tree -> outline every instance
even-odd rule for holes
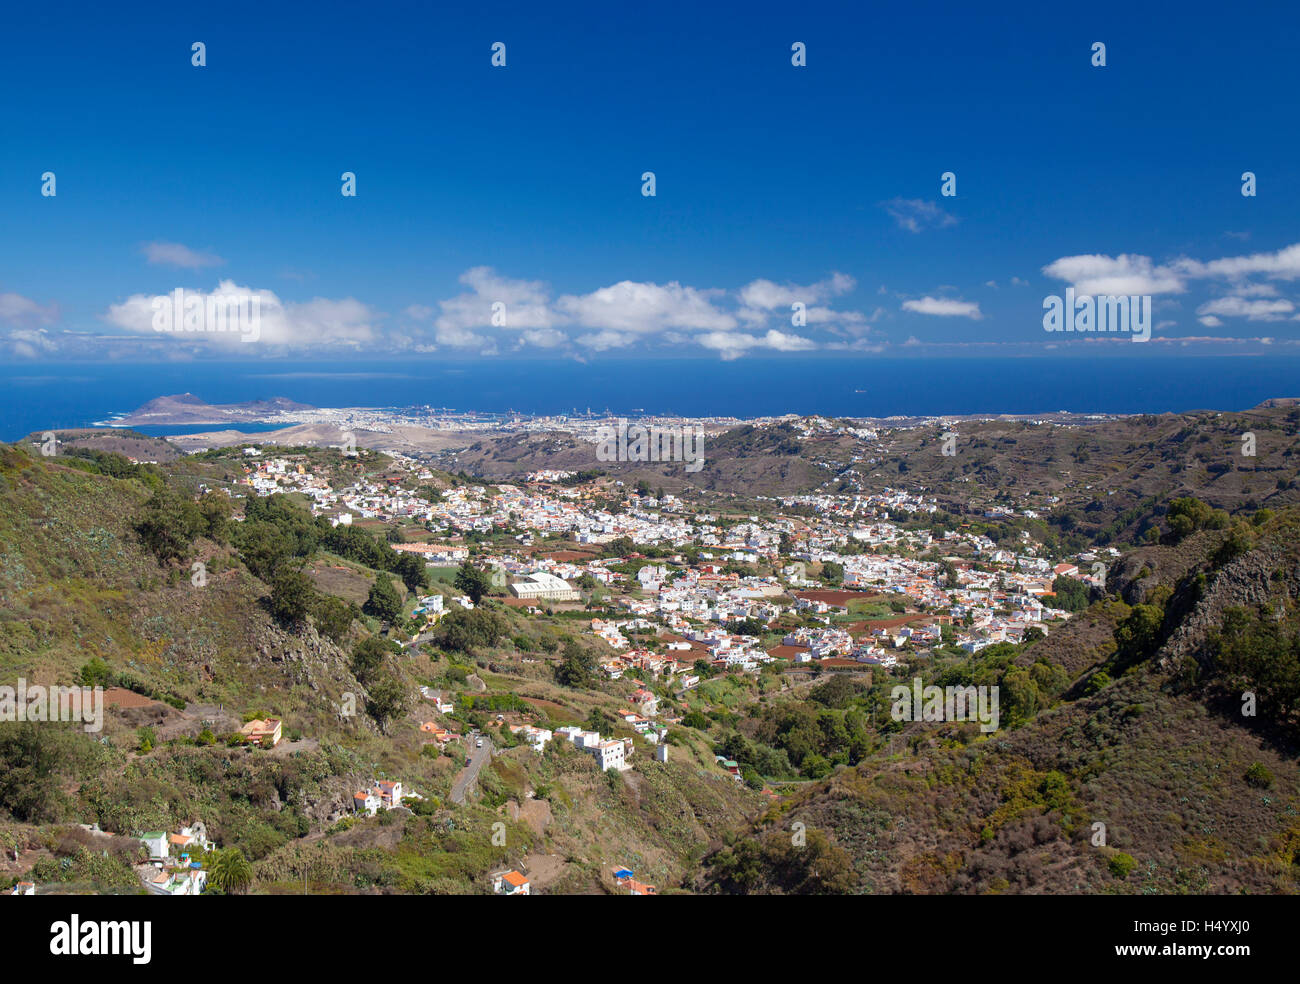
[[[301,571],[286,567],[280,569],[273,575],[271,583],[270,610],[275,618],[286,625],[296,625],[302,623],[312,609],[315,598],[315,592],[311,580]]]
[[[453,610],[441,620],[438,626],[437,644],[443,648],[455,652],[471,653],[475,648],[489,648],[495,646],[507,632],[510,624],[499,612],[477,608],[473,610]]]
[[[373,678],[378,670],[384,665],[386,658],[391,651],[390,646],[377,636],[367,636],[356,644],[351,655],[351,666],[353,674],[363,683]]]
[[[265,522],[275,527],[291,541],[291,553],[296,556],[305,557],[313,553],[320,541],[321,531],[316,521],[306,509],[294,503],[290,498],[281,494],[262,497],[250,498],[245,507],[245,522]]]
[[[381,572],[377,577],[375,582],[371,589],[363,610],[367,614],[388,622],[392,622],[400,615],[402,608],[402,601],[391,579]]]
[[[330,638],[336,643],[341,643],[346,636],[354,620],[360,613],[354,604],[330,595],[317,595],[313,615],[318,631]]]
[[[294,556],[297,541],[273,523],[259,520],[251,520],[238,525],[236,545],[248,570],[263,581],[270,582],[279,568]]]
[[[1210,633],[1209,644],[1218,665],[1225,672],[1227,685],[1236,692],[1253,691],[1271,719],[1296,728],[1292,716],[1300,707],[1300,632],[1291,633],[1286,622],[1278,620],[1266,607],[1255,611],[1233,606],[1223,612],[1221,628]]]
[[[182,559],[204,524],[200,510],[194,502],[170,488],[166,487],[155,492],[146,504],[143,516],[136,526],[136,530],[145,545],[161,563]]]
[[[844,569],[843,565],[832,561],[828,561],[823,563],[820,576],[823,582],[834,585],[842,583],[844,575]]]
[[[1076,578],[1061,575],[1055,578],[1052,585],[1054,596],[1053,606],[1057,609],[1072,612],[1079,612],[1089,607],[1090,603],[1090,589],[1086,583]]]
[[[406,686],[394,674],[386,673],[368,688],[367,710],[383,732],[387,733],[387,725],[390,720],[404,712],[409,703],[409,694]]]
[[[402,553],[394,564],[393,570],[402,580],[409,591],[418,592],[428,588],[428,573],[424,562],[419,556],[409,553]]]
[[[475,566],[468,559],[460,565],[454,581],[454,586],[468,596],[475,605],[479,604],[483,596],[488,593],[491,587],[491,580],[487,572]]]
[[[228,495],[223,492],[209,492],[200,498],[197,504],[198,516],[198,534],[219,543],[226,542],[229,529],[229,522],[232,511],[232,504]]]
[[[1198,530],[1205,529],[1221,529],[1227,526],[1227,515],[1221,510],[1215,510],[1204,502],[1193,497],[1180,497],[1171,501],[1167,511],[1167,520],[1175,541],[1180,540]]]
[[[0,725],[0,807],[12,814],[18,821],[32,823],[49,822],[59,819],[68,797],[63,788],[76,761],[75,739],[70,730],[47,723],[28,722]]]
[[[94,657],[82,666],[80,673],[82,686],[93,687],[108,687],[112,674],[107,663],[99,657]]]
[[[594,682],[598,669],[598,665],[594,655],[576,640],[571,638],[565,643],[563,651],[563,661],[555,670],[556,679],[561,685],[576,688],[589,686]]]
[[[208,872],[208,882],[225,894],[239,894],[246,890],[253,882],[253,873],[251,865],[238,848],[228,848],[216,852],[212,855]]]
[[[1124,664],[1129,664],[1148,657],[1154,653],[1158,643],[1164,615],[1163,611],[1159,606],[1148,604],[1140,604],[1133,607],[1130,612],[1118,625],[1115,632],[1118,659]]]

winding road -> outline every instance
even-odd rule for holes
[[[489,760],[493,750],[492,742],[489,738],[483,737],[483,747],[472,749],[469,764],[454,781],[451,792],[451,798],[454,803],[461,804],[465,802],[466,792],[476,779],[483,765]]]

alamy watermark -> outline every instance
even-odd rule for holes
[[[999,725],[999,688],[995,686],[940,687],[936,685],[923,686],[921,677],[915,677],[910,688],[903,684],[891,688],[891,716],[896,721],[954,722],[976,720],[980,723],[980,730],[986,733],[996,731]]]
[[[97,733],[103,729],[103,691],[101,687],[29,686],[24,678],[19,678],[16,686],[0,686],[0,722],[82,722],[87,733]]]
[[[153,316],[151,325],[157,332],[238,333],[242,342],[255,342],[260,338],[262,298],[257,293],[237,291],[219,291],[206,295],[177,288],[171,294],[155,297],[152,301]]]
[[[1074,287],[1066,288],[1064,300],[1058,295],[1049,295],[1043,299],[1043,326],[1046,332],[1129,332],[1134,343],[1150,341],[1152,324],[1152,299],[1150,295],[1097,295],[1083,295],[1076,297]]]
[[[699,472],[704,464],[703,450],[704,432],[700,427],[663,427],[656,425],[629,424],[619,417],[614,425],[605,424],[598,428],[596,456],[600,462],[684,462],[686,472]]]

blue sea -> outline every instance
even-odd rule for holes
[[[690,358],[601,359],[585,363],[573,360],[495,359],[455,362],[428,357],[378,362],[200,362],[135,365],[104,363],[23,363],[0,366],[0,439],[11,441],[37,430],[89,426],[133,410],[155,397],[190,392],[213,404],[280,396],[316,406],[435,407],[467,411],[670,413],[693,416],[761,416],[795,413],[872,417],[976,413],[1102,412],[1119,413],[1247,409],[1270,397],[1300,396],[1300,358],[1170,356],[1156,353],[1129,357],[905,358],[798,356],[721,361]],[[155,433],[193,432],[202,428],[150,428]]]

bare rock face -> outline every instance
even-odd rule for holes
[[[1183,583],[1170,602],[1170,610],[1178,616],[1176,627],[1159,652],[1157,658],[1162,666],[1168,666],[1186,656],[1194,658],[1203,666],[1211,666],[1214,656],[1208,645],[1208,636],[1222,624],[1224,612],[1233,607],[1257,608],[1262,605],[1281,604],[1296,596],[1298,572],[1293,564],[1288,568],[1285,553],[1277,544],[1266,544],[1217,569],[1203,569]]]
[[[1176,591],[1179,585],[1205,558],[1221,534],[1202,532],[1189,537],[1177,545],[1145,547],[1124,555],[1111,566],[1108,572],[1108,584],[1127,604],[1134,605],[1147,603],[1156,589],[1162,585]]]

